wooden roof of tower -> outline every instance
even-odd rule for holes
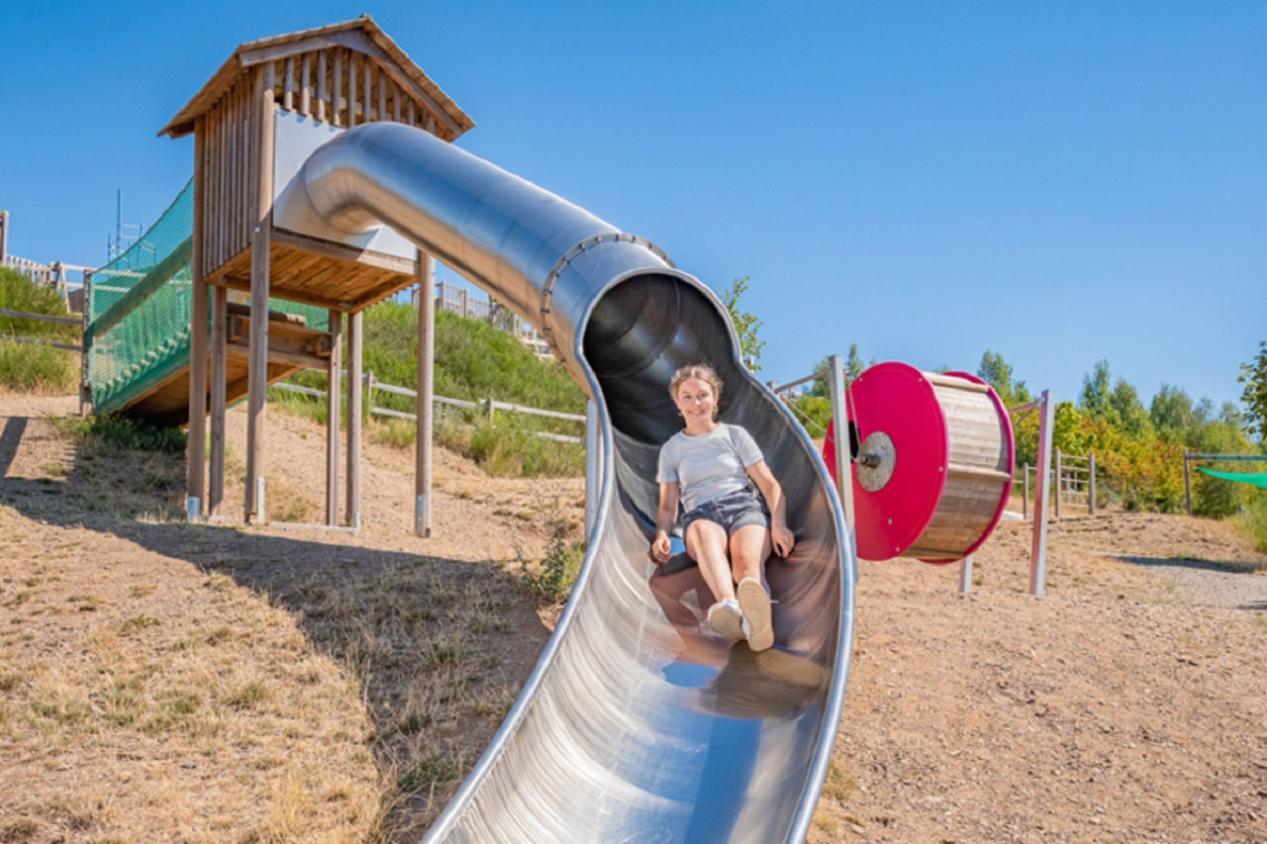
[[[326,47],[343,47],[371,56],[400,84],[418,107],[435,118],[435,134],[450,142],[475,126],[474,122],[378,25],[368,14],[357,19],[257,40],[240,45],[185,106],[157,134],[177,138],[193,132],[197,117],[211,108],[251,66]]]
[[[264,183],[275,186],[271,136],[266,150],[260,134],[261,125],[273,126],[274,116],[260,117],[258,94],[267,85],[274,115],[287,112],[341,129],[376,121],[400,122],[451,142],[475,124],[367,15],[355,20],[243,43],[159,134],[175,138],[192,133],[195,139],[195,229],[194,248],[195,276],[209,284],[245,291],[251,290],[256,222]],[[408,258],[316,238],[270,226],[268,259],[259,265],[268,271],[270,296],[346,312],[359,311],[416,282],[420,266],[415,254]]]

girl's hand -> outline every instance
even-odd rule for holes
[[[772,544],[775,551],[781,558],[787,558],[795,546],[795,536],[784,526],[774,526],[771,531]]]
[[[665,532],[661,531],[657,535],[651,546],[650,552],[653,559],[657,564],[662,564],[668,561],[671,555],[671,545],[669,537]]]

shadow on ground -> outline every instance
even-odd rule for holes
[[[84,528],[111,535],[161,555],[196,566],[202,573],[225,575],[290,613],[315,648],[343,664],[358,680],[376,729],[373,744],[379,768],[396,784],[385,795],[388,840],[413,840],[427,827],[498,727],[549,635],[536,612],[536,601],[523,581],[491,563],[476,563],[226,527],[190,525],[179,520],[183,515],[184,454],[104,449],[82,440],[62,478],[8,476],[20,446],[36,432],[43,437],[45,425],[24,417],[0,417],[0,503],[35,521],[59,527]]]

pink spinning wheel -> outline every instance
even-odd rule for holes
[[[963,372],[925,373],[904,363],[886,362],[866,370],[849,388],[847,408],[856,455],[852,477],[859,558],[877,561],[905,555],[933,563],[952,563],[975,551],[987,539],[997,525],[1010,494],[1014,460],[1014,443],[1009,416],[993,388],[977,377]],[[823,457],[834,474],[836,441],[834,427],[829,427]]]

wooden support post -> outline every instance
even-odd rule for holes
[[[468,292],[465,288],[460,291],[461,311],[461,316],[465,318],[469,316],[468,307]]]
[[[327,392],[326,515],[326,526],[335,527],[339,525],[339,443],[341,408],[342,330],[342,312],[332,309],[328,313],[328,327],[331,337],[331,352],[327,369]]]
[[[856,575],[857,559],[856,553],[857,549],[852,482],[852,459],[848,416],[846,408],[846,387],[843,363],[839,355],[831,355],[828,360],[829,386],[835,443],[835,463],[837,488],[845,518],[848,544]]]
[[[362,378],[363,356],[363,311],[358,311],[349,315],[348,322],[348,417],[346,525],[354,529],[359,529],[361,522],[361,447],[363,383]]]
[[[1054,470],[1055,481],[1054,504],[1054,518],[1059,519],[1061,515],[1061,502],[1065,487],[1065,482],[1061,449],[1055,447],[1054,452],[1055,469]]]
[[[1191,490],[1190,463],[1189,451],[1185,448],[1183,458],[1184,491],[1185,495],[1185,511],[1187,515],[1191,516],[1193,512]]]
[[[205,499],[205,465],[209,307],[208,292],[201,269],[201,259],[204,246],[196,224],[191,249],[192,289],[190,340],[190,357],[188,409],[186,516],[191,522],[202,518]],[[195,196],[194,205],[199,214],[203,213],[206,194],[204,186],[206,174],[201,162],[205,128],[205,121],[201,117],[196,121],[195,144]]]
[[[1097,495],[1096,484],[1096,460],[1094,452],[1090,452],[1088,458],[1089,465],[1088,484],[1088,503],[1089,515],[1094,516],[1096,512],[1097,503],[1096,499]]]
[[[265,414],[268,372],[268,311],[272,210],[274,127],[275,111],[273,62],[269,62],[256,70],[253,108],[257,113],[255,146],[258,157],[258,180],[255,186],[257,217],[254,225],[251,250],[250,330],[249,343],[247,455],[246,462],[246,520],[261,523],[268,521],[264,499],[265,477]]]
[[[1023,519],[1029,519],[1030,478],[1031,466],[1026,462],[1023,467],[1022,511]]]
[[[92,312],[92,270],[84,270],[83,282],[81,342],[82,347],[79,400],[79,416],[86,416],[87,407],[92,403],[89,330]]]
[[[9,226],[9,211],[0,211],[0,265],[3,265],[4,261],[8,254],[7,250]]]
[[[435,262],[433,258],[420,250],[417,254],[418,304],[418,367],[416,391],[416,426],[415,533],[418,537],[428,538],[432,532],[431,509],[431,497],[433,474],[434,353],[434,331],[435,317],[434,298],[426,294],[434,285]]]
[[[1048,522],[1047,496],[1051,487],[1050,477],[1055,404],[1049,390],[1044,390],[1042,396],[1038,443],[1038,462],[1034,501],[1034,526],[1032,535],[1030,593],[1040,597],[1045,591]]]
[[[210,424],[211,442],[209,470],[208,515],[218,515],[224,496],[226,432],[227,368],[227,289],[217,285],[212,290],[211,373],[210,394],[211,416]]]

